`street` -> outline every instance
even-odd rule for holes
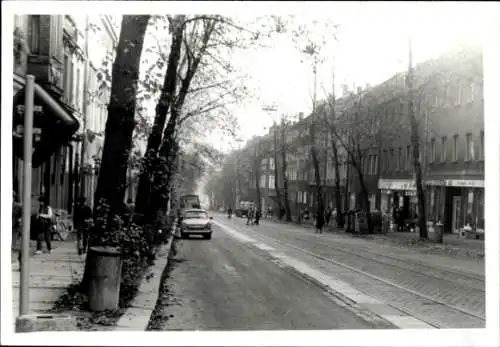
[[[424,258],[416,252],[395,248],[389,249],[381,245],[375,247],[362,239],[330,234],[314,234],[312,230],[293,225],[275,223],[263,220],[259,226],[246,226],[244,219],[234,218],[230,220],[219,214],[214,219],[214,233],[211,241],[193,238],[178,241],[175,265],[164,283],[165,292],[161,296],[160,306],[164,321],[160,324],[162,330],[325,329],[431,328],[468,328],[485,327],[484,263],[428,255]]]
[[[169,293],[160,294],[166,319],[162,325],[162,330],[217,330],[324,329],[363,329],[388,328],[392,326],[382,320],[368,321],[359,317],[316,285],[305,279],[292,269],[276,261],[265,251],[249,245],[240,239],[236,239],[222,228],[215,226],[213,238],[209,241],[193,238],[186,240],[180,240],[177,244],[176,264],[164,284]]]

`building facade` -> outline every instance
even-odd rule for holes
[[[473,46],[462,46],[439,57],[419,64],[414,68],[415,100],[415,112],[419,128],[420,142],[420,161],[422,165],[428,220],[443,223],[445,232],[456,232],[468,224],[474,229],[484,230],[484,123],[482,81],[482,54],[480,48]],[[408,113],[405,74],[398,74],[380,85],[358,92],[364,96],[366,115],[379,129],[378,133],[371,133],[369,139],[360,142],[364,147],[362,156],[357,164],[361,169],[369,196],[370,211],[376,209],[391,214],[395,206],[401,206],[408,216],[418,214],[412,146]],[[309,144],[304,139],[307,130],[308,117],[295,123],[287,129],[287,174],[291,207],[296,211],[304,210],[315,211],[315,184]],[[340,168],[343,209],[361,208],[361,189],[357,171],[343,150],[340,154]],[[330,145],[325,141],[321,163],[325,206],[334,206],[334,180],[335,174]],[[269,177],[261,179],[269,197],[274,195],[274,171],[269,169],[272,165],[268,154],[268,170],[261,171]],[[349,96],[345,96],[336,102],[345,114],[355,114],[354,106],[348,102]],[[268,141],[272,137],[271,133],[263,137]],[[278,177],[279,186],[283,188],[282,179]],[[351,126],[360,127],[359,120]]]
[[[87,194],[80,187],[82,167],[87,165],[85,154],[82,162],[82,143],[86,136],[86,122],[95,122],[96,117],[103,118],[103,112],[98,116],[91,111],[94,102],[90,101],[86,93],[92,80],[86,67],[88,56],[87,42],[96,40],[89,33],[88,27],[89,20],[85,17],[79,19],[66,15],[29,15],[15,16],[14,39],[14,116],[13,190],[22,195],[22,133],[25,75],[30,74],[35,76],[35,105],[41,106],[35,114],[34,128],[40,133],[34,139],[32,183],[32,210],[38,209],[38,197],[46,198],[53,208],[72,212],[75,198],[80,195],[93,196],[93,191]],[[106,16],[100,16],[101,24],[98,30],[106,27]],[[100,102],[106,105],[109,92],[104,92]],[[93,128],[104,130],[103,121]],[[116,34],[109,32],[112,41],[116,42]],[[114,50],[114,44],[108,43],[110,50]],[[100,106],[103,111],[106,106]]]

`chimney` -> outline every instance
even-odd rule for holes
[[[299,115],[299,121],[302,121],[303,120],[303,116],[304,116],[303,112],[300,112]]]

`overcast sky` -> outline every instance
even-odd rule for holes
[[[329,92],[332,85],[333,59],[335,59],[336,93],[340,95],[340,84],[345,82],[349,85],[364,86],[368,83],[374,85],[382,82],[396,73],[406,69],[408,61],[408,34],[411,23],[414,40],[414,59],[418,62],[438,55],[460,40],[477,40],[479,36],[480,21],[476,7],[469,3],[428,3],[417,6],[411,4],[393,3],[341,3],[328,19],[340,25],[336,49],[327,49],[327,63],[319,69],[318,84],[318,98],[323,99],[325,90]],[[261,50],[252,54],[243,54],[241,59],[259,84],[261,98],[277,105],[278,113],[310,112],[312,107],[311,97],[314,83],[311,66],[300,62],[301,56],[290,42],[282,39],[275,49]],[[262,111],[260,102],[255,102],[234,110],[240,120],[242,129],[241,137],[248,138],[257,133],[264,133],[264,127],[272,122],[269,115]],[[304,23],[312,19],[303,18]]]
[[[377,84],[406,69],[408,53],[408,34],[411,26],[414,38],[414,52],[416,63],[438,55],[460,40],[479,40],[481,29],[481,12],[484,6],[480,3],[454,2],[423,2],[417,3],[395,2],[331,2],[306,4],[301,2],[269,3],[258,2],[246,5],[241,3],[223,2],[212,3],[204,2],[194,4],[169,2],[168,8],[177,13],[218,13],[235,16],[247,20],[255,15],[274,14],[294,14],[298,24],[303,24],[316,36],[331,37],[330,33],[322,30],[326,22],[338,24],[337,40],[330,39],[323,49],[325,62],[318,70],[318,100],[331,90],[331,76],[335,66],[337,96],[340,94],[340,84],[345,83],[351,86],[364,86],[368,83]],[[310,113],[312,105],[313,76],[311,64],[301,63],[302,55],[287,35],[277,35],[272,48],[237,51],[233,53],[233,64],[252,77],[247,83],[256,95],[230,108],[239,121],[241,130],[239,136],[245,140],[256,134],[262,134],[280,114]],[[220,134],[213,133],[207,140],[220,149],[227,150],[235,145],[233,140]],[[109,13],[109,6],[93,1],[92,13]],[[278,111],[271,115],[262,110],[262,105],[274,104]],[[83,14],[72,6],[65,6],[65,13]],[[127,11],[128,4],[121,3],[120,10]],[[118,24],[121,16],[114,14]],[[151,36],[145,40],[151,42]],[[246,11],[240,10],[243,5]]]

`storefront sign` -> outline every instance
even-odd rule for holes
[[[465,187],[480,188],[484,188],[484,180],[459,180],[449,179],[444,181],[444,185],[446,186],[453,187]]]
[[[425,185],[430,186],[441,186],[445,183],[441,180],[427,180],[426,182],[425,180]]]
[[[379,189],[390,190],[416,190],[415,183],[413,180],[394,180],[380,179],[378,184],[379,188]]]

